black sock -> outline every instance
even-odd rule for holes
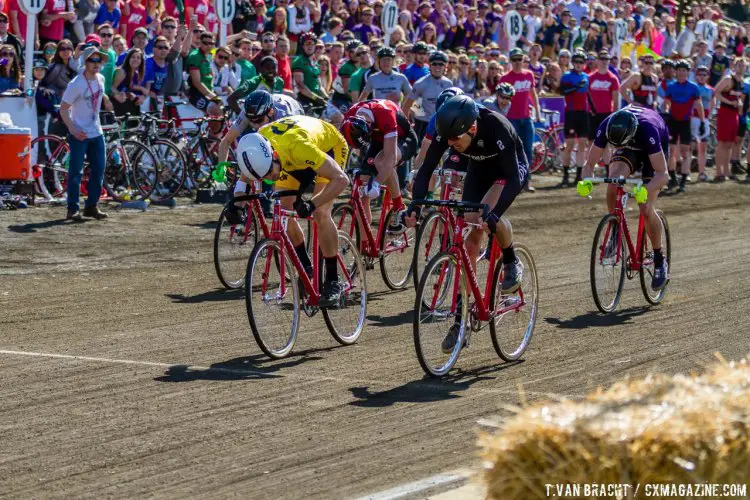
[[[326,276],[326,281],[338,281],[338,260],[336,256],[332,257],[324,257],[325,264]]]
[[[577,179],[581,179],[582,169],[582,167],[576,167],[576,177]]]
[[[676,181],[676,171],[670,171],[669,174],[671,180]]]
[[[513,245],[512,243],[509,247],[505,248],[502,249],[503,259],[503,264],[510,264],[516,261],[516,256]]]
[[[308,269],[312,268],[312,264],[304,243],[294,247],[296,253],[304,269]]]
[[[654,261],[655,267],[660,267],[664,264],[663,263],[664,258],[662,253],[661,248],[657,249],[655,247],[654,252]]]
[[[680,184],[684,186],[685,185],[687,180],[688,174],[681,174],[680,183]]]

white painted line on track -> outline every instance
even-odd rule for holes
[[[386,490],[361,497],[356,500],[395,500],[407,497],[438,486],[461,482],[472,476],[473,472],[466,470],[458,470],[443,473],[420,480],[402,485]]]

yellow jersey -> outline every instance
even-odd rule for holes
[[[301,181],[314,179],[315,173],[323,163],[327,155],[333,158],[343,169],[348,153],[348,147],[344,138],[334,125],[312,117],[302,116],[289,116],[261,127],[258,132],[270,141],[275,151],[278,155],[282,171],[296,178]]]

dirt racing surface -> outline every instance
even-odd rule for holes
[[[539,318],[532,343],[522,362],[504,365],[495,354],[486,329],[475,335],[449,378],[441,381],[425,379],[415,356],[412,335],[413,287],[397,293],[386,289],[377,266],[366,275],[370,294],[367,324],[358,344],[339,348],[319,316],[303,317],[295,354],[282,361],[268,361],[253,342],[241,293],[220,290],[212,263],[212,239],[220,206],[180,206],[173,210],[155,207],[144,213],[109,209],[110,220],[77,224],[63,221],[64,207],[46,207],[0,213],[0,496],[17,498],[82,497],[347,498],[370,494],[444,472],[477,465],[474,446],[478,420],[503,414],[508,406],[557,395],[575,397],[629,375],[696,370],[719,352],[731,360],[747,355],[750,330],[750,185],[693,185],[687,194],[659,198],[672,232],[672,281],[663,305],[648,308],[636,280],[628,281],[618,312],[607,317],[595,312],[589,284],[589,258],[594,230],[604,211],[604,188],[597,189],[593,200],[579,199],[573,190],[544,189],[519,198],[509,213],[517,236],[535,254],[540,286]],[[637,208],[629,211],[631,230],[637,228]]]

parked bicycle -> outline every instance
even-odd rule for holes
[[[584,180],[597,184],[617,184],[617,203],[613,212],[604,216],[596,229],[592,248],[590,266],[590,281],[595,304],[601,312],[608,313],[614,311],[618,304],[623,290],[625,276],[632,280],[638,272],[643,295],[652,306],[659,303],[664,299],[669,278],[662,289],[654,291],[649,285],[654,273],[654,258],[653,247],[647,234],[645,216],[640,213],[636,244],[634,245],[628,228],[625,210],[629,196],[624,189],[624,185],[634,185],[640,188],[643,182],[639,179],[628,179],[621,178],[589,178]],[[669,227],[666,218],[661,210],[656,210],[661,223],[662,237],[661,247],[668,261],[671,265],[671,241]]]
[[[488,272],[484,292],[482,292],[465,246],[464,239],[470,230],[482,226],[464,221],[464,213],[481,211],[484,219],[490,208],[484,204],[444,200],[416,200],[411,204],[444,208],[455,212],[455,223],[451,247],[437,254],[427,263],[417,288],[414,309],[413,334],[418,360],[426,374],[436,377],[446,375],[455,364],[463,348],[469,346],[471,332],[478,332],[487,324],[496,353],[505,361],[514,361],[520,358],[528,347],[535,327],[538,309],[538,279],[533,257],[524,245],[514,244],[516,254],[524,268],[522,283],[515,293],[505,294],[500,290],[504,271],[499,263],[502,252],[496,240],[492,238]],[[458,331],[456,340],[450,352],[444,352],[444,339],[457,327]]]

